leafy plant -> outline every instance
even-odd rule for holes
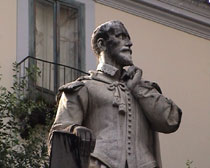
[[[191,167],[193,163],[193,161],[189,160],[188,160],[187,160],[186,164],[187,168],[193,168]]]
[[[48,158],[46,141],[48,132],[50,127],[52,123],[53,114],[55,114],[55,109],[54,105],[47,103],[32,87],[28,87],[29,79],[36,80],[40,72],[38,68],[34,67],[30,68],[26,68],[26,75],[22,77],[18,78],[19,71],[16,64],[14,64],[14,82],[10,91],[6,87],[0,86],[0,149],[0,167],[5,168],[48,168]],[[26,95],[35,95],[31,98]]]

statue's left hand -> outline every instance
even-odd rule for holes
[[[95,138],[93,133],[92,130],[89,129],[85,127],[81,126],[76,126],[73,131],[73,135],[74,134],[78,137],[79,141],[79,149],[81,156],[88,156],[93,152],[95,144]]]

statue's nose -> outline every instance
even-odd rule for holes
[[[132,40],[127,40],[126,45],[126,47],[127,45],[130,49],[132,45],[133,45],[131,41]]]

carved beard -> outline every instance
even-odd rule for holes
[[[124,67],[125,66],[132,66],[133,64],[133,62],[131,56],[129,56],[124,53],[118,53],[120,54],[115,57],[116,63]]]
[[[123,45],[121,45],[121,44],[117,42],[117,43],[114,41],[109,41],[109,44],[107,46],[107,54],[110,58],[111,59],[118,65],[120,65],[122,67],[126,66],[130,66],[133,65],[132,56],[131,58],[131,53],[128,51],[123,51],[122,49]]]

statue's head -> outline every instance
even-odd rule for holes
[[[118,64],[121,66],[128,66],[133,64],[131,54],[132,56],[132,52],[131,47],[132,45],[129,34],[123,24],[119,21],[109,21],[97,27],[94,31],[92,35],[92,47],[94,52],[98,58],[102,55],[102,53],[106,55],[112,59]]]

